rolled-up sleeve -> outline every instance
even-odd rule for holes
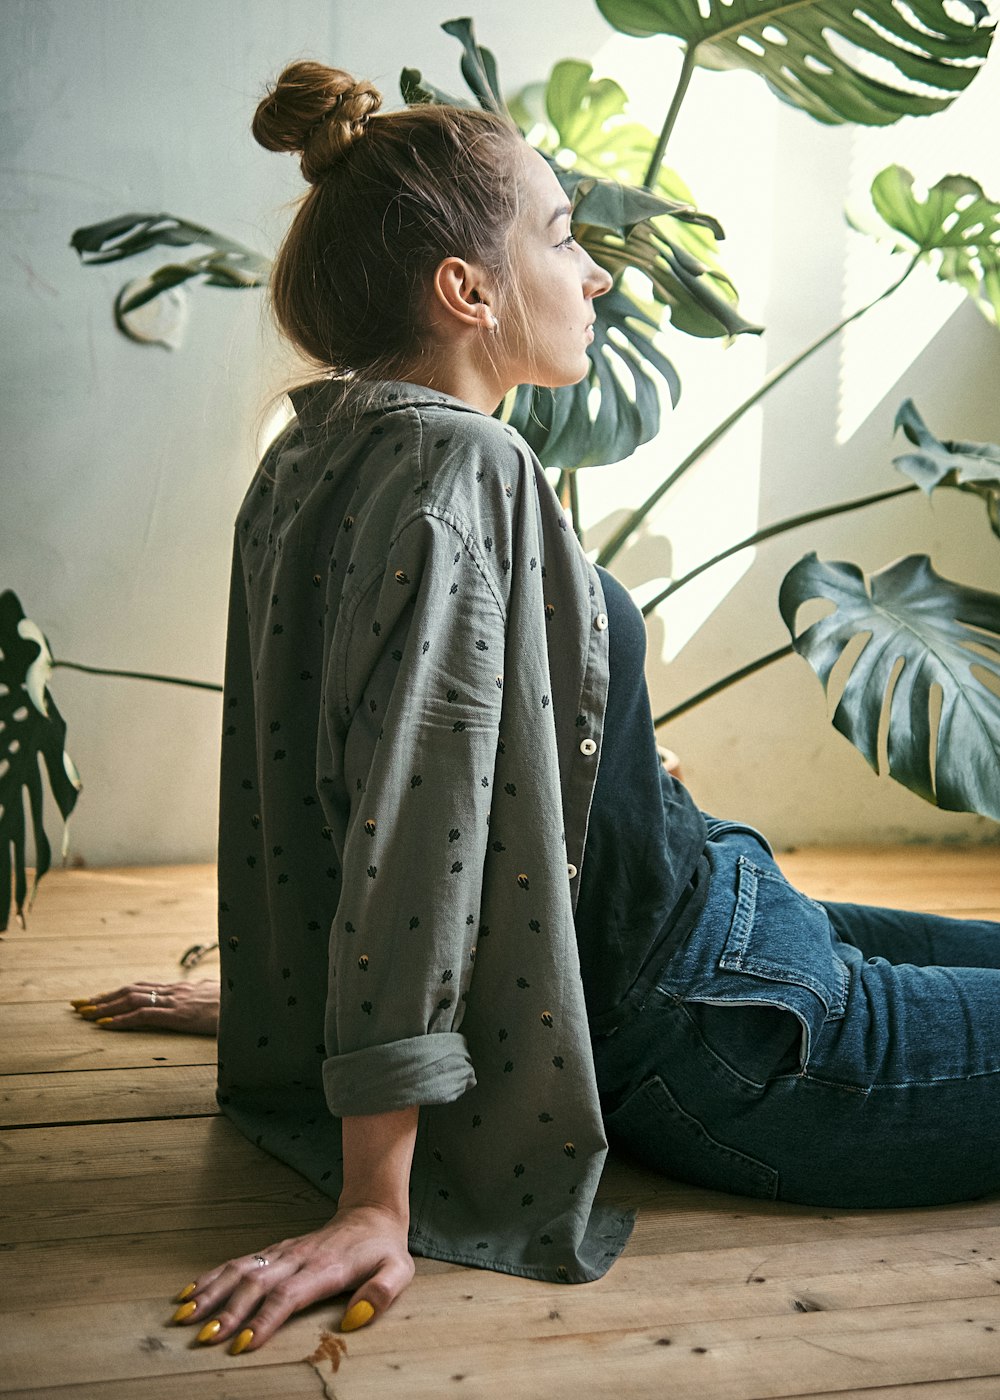
[[[460,1027],[475,960],[502,702],[505,613],[497,586],[469,534],[443,514],[418,514],[391,543],[387,565],[365,589],[353,612],[338,681],[350,716],[343,751],[342,779],[351,804],[343,845],[341,894],[331,935],[324,1087],[330,1111],[339,1116],[385,1112],[412,1105],[452,1102],[475,1083],[474,1068]]]

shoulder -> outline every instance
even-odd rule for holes
[[[418,483],[415,494],[422,509],[451,516],[457,524],[481,535],[504,533],[515,503],[521,492],[532,487],[535,466],[530,448],[513,428],[496,418],[470,411],[464,412],[434,405],[409,410],[419,421]]]
[[[421,462],[434,473],[450,472],[454,475],[472,463],[482,472],[514,467],[521,458],[525,459],[531,454],[525,442],[513,428],[499,419],[476,411],[431,404],[410,407],[406,411],[415,432],[419,433]],[[472,479],[482,483],[484,475]]]
[[[443,522],[459,535],[499,598],[507,598],[515,555],[516,538],[526,519],[534,521],[534,509],[524,511],[524,501],[535,502],[535,468],[530,450],[514,429],[494,417],[432,405],[418,409],[420,442],[418,476],[413,501],[414,513]]]

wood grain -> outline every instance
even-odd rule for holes
[[[822,1394],[844,1387],[1000,1374],[1000,1297],[958,1299],[831,1311],[767,1313],[757,1316],[676,1322],[669,1299],[649,1300],[648,1311],[660,1310],[653,1322],[634,1321],[627,1312],[637,1301],[603,1279],[586,1290],[600,1293],[605,1306],[594,1326],[574,1331],[542,1310],[513,1314],[491,1333],[483,1309],[422,1306],[416,1285],[381,1323],[349,1336],[347,1357],[337,1376],[337,1400],[372,1395],[440,1400],[461,1374],[467,1393],[490,1400],[509,1400],[510,1396],[621,1396],[622,1376],[628,1376],[628,1396],[696,1395],[711,1400],[750,1400],[793,1393]],[[0,1393],[58,1382],[61,1376],[96,1382],[215,1371],[225,1350],[196,1344],[192,1327],[167,1326],[164,1306],[128,1301],[110,1310],[97,1303],[61,1306],[56,1313],[12,1312]],[[275,1365],[303,1359],[315,1347],[319,1329],[331,1325],[331,1305],[323,1305],[293,1319],[254,1358],[255,1364]],[[49,1345],[54,1324],[59,1330],[59,1348]],[[481,1325],[470,1333],[470,1320],[478,1317]]]
[[[304,1362],[270,1366],[255,1364],[249,1353],[223,1369],[199,1374],[196,1395],[211,1400],[325,1400],[336,1399],[336,1376],[331,1375],[329,1365],[321,1366],[323,1380]],[[995,1375],[976,1378],[932,1381],[902,1386],[851,1388],[818,1393],[841,1400],[997,1400],[998,1390]],[[100,1384],[100,1400],[192,1400],[192,1382],[187,1376],[163,1376]],[[32,1400],[98,1400],[93,1385],[31,1389]],[[377,1379],[367,1394],[368,1400],[376,1400],[384,1393]],[[463,1395],[461,1385],[453,1382],[445,1394]],[[525,1391],[519,1396],[510,1391],[506,1400],[521,1400],[533,1392]],[[786,1396],[783,1400],[807,1400],[805,1392]],[[616,1400],[626,1400],[635,1392],[620,1390]],[[684,1400],[685,1392],[674,1390],[670,1400]],[[466,1388],[463,1393],[472,1400],[481,1392]],[[596,1393],[584,1388],[574,1400]],[[815,1391],[807,1399],[814,1400]]]
[[[210,1038],[162,1033],[125,1034],[107,1032],[73,1014],[68,997],[54,1001],[47,998],[36,1002],[4,1005],[0,1014],[0,1067],[5,1075],[32,1073],[64,1073],[82,1071],[215,1063],[215,1048]],[[0,944],[0,964],[5,958]]]
[[[339,1369],[307,1362],[323,1328],[335,1328],[346,1300],[331,1300],[294,1319],[260,1352],[237,1357],[192,1343],[192,1329],[169,1325],[173,1295],[204,1269],[326,1221],[333,1203],[286,1166],[254,1148],[214,1106],[214,1045],[205,1038],[101,1032],[72,1014],[67,1000],[140,978],[177,978],[179,953],[214,936],[214,870],[168,866],[149,870],[55,872],[46,880],[26,931],[14,928],[0,944],[0,1113],[8,1128],[0,1138],[0,1319],[5,1339],[0,1393],[40,1400],[283,1400],[466,1396],[479,1400],[664,1400],[801,1400],[818,1396],[872,1400],[1000,1400],[1000,1197],[911,1211],[840,1211],[739,1198],[663,1179],[612,1156],[601,1195],[640,1207],[637,1227],[626,1253],[604,1280],[571,1289],[420,1259],[412,1287],[376,1325],[351,1335]],[[1000,916],[1000,852],[995,848],[908,848],[789,852],[778,857],[790,876],[815,897],[916,907],[971,916]],[[191,976],[213,976],[213,957]]]
[[[108,1070],[96,1077],[92,1071],[12,1074],[0,1077],[0,1127],[101,1122],[107,1120],[153,1119],[212,1115],[218,1111],[215,1099],[216,1069],[214,1057],[208,1064]],[[214,1043],[206,1038],[206,1050],[214,1052]]]

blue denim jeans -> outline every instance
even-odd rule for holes
[[[659,1172],[703,1186],[749,1196],[837,1207],[900,1207],[957,1201],[1000,1191],[1000,924],[812,900],[793,888],[779,871],[766,840],[750,827],[709,819],[711,877],[706,907],[686,941],[633,987],[628,1008],[614,1028],[594,1038],[595,1059],[608,1139]]]

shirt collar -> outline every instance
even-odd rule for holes
[[[355,385],[338,380],[328,379],[313,382],[290,391],[290,397],[298,419],[307,435],[322,429],[333,420],[350,414],[363,415],[391,412],[402,408],[432,404],[437,406],[481,415],[478,409],[458,398],[413,382],[390,380]]]

